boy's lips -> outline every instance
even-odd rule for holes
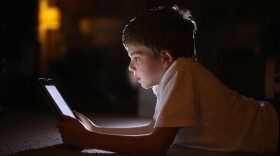
[[[141,78],[137,76],[135,76],[135,77],[138,82]]]
[[[134,75],[138,82],[139,81],[140,81],[141,78],[135,73],[134,74]]]
[[[138,76],[136,75],[135,75],[136,78],[138,82],[142,79]]]

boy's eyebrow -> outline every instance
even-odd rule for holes
[[[130,57],[136,54],[143,54],[143,52],[137,51],[135,52],[131,52],[133,53],[129,54],[129,58]]]

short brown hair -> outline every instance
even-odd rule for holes
[[[153,9],[146,13],[138,15],[127,24],[124,29],[122,38],[124,46],[131,45],[131,44],[147,48],[152,51],[153,55],[158,55],[163,50],[167,49],[171,51],[175,60],[179,57],[191,57],[195,55],[194,40],[194,36],[197,30],[195,21],[191,17],[190,11],[183,11],[176,7],[169,7],[171,8],[163,7]]]

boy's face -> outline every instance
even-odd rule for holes
[[[154,56],[149,52],[143,48],[141,48],[138,46],[128,45],[127,48],[128,54],[131,60],[129,66],[129,70],[135,74],[133,75],[137,77],[137,81],[140,83],[143,88],[147,89],[159,84],[166,70],[162,63],[163,59],[161,55],[155,56]]]

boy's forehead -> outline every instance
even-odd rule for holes
[[[137,54],[138,55],[143,55],[144,53],[140,51],[136,51],[134,52],[128,53],[129,57],[130,57]]]
[[[127,49],[128,55],[131,56],[135,54],[143,54],[143,49],[142,49],[138,46],[128,45],[126,49]]]
[[[127,45],[126,48],[128,52],[135,51],[140,49],[139,46],[131,45]]]

